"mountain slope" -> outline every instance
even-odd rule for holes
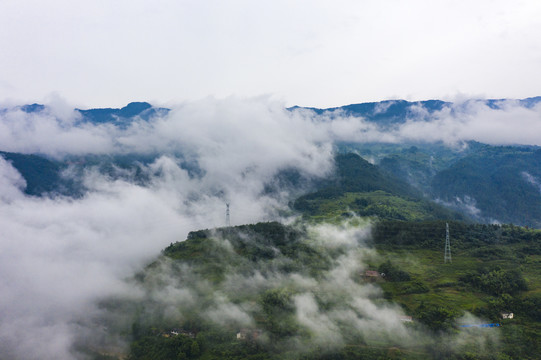
[[[541,276],[536,264],[539,259],[541,232],[512,226],[484,225],[450,222],[454,258],[451,264],[442,264],[442,244],[445,233],[445,221],[418,222],[386,221],[373,226],[372,239],[378,254],[367,255],[362,231],[349,225],[304,227],[286,226],[275,222],[191,232],[186,240],[172,244],[165,249],[161,257],[136,276],[136,287],[147,295],[131,306],[133,319],[130,359],[168,359],[182,352],[185,359],[359,359],[431,359],[452,358],[495,359],[499,356],[516,354],[525,359],[534,359],[541,348],[537,339],[541,332],[538,288]],[[501,323],[502,327],[469,331],[460,324]],[[387,274],[373,279],[367,278],[365,270],[371,268]],[[515,312],[515,320],[502,320],[500,312]],[[412,316],[414,321],[403,323],[403,311]],[[494,342],[489,348],[479,347],[478,342]],[[123,310],[118,302],[112,310]],[[369,289],[383,288],[384,294]],[[389,301],[399,304],[402,309],[390,305]],[[467,312],[472,312],[481,318],[474,318]],[[409,334],[404,340],[404,330]]]
[[[541,175],[540,148],[533,146],[493,146],[470,141],[462,147],[451,147],[439,144],[342,144],[340,151],[355,151],[374,161],[385,174],[402,180],[437,202],[482,222],[495,222],[512,223],[525,226],[541,227]]]
[[[0,156],[11,163],[14,168],[19,172],[26,182],[25,194],[39,196],[45,193],[69,193],[73,191],[74,183],[68,179],[61,176],[61,172],[63,168],[63,164],[40,156],[5,152],[0,152]]]
[[[293,207],[307,215],[328,218],[339,216],[347,216],[351,212],[364,216],[375,216],[385,219],[410,220],[421,220],[449,218],[454,219],[464,219],[467,218],[423,198],[420,192],[405,182],[383,172],[376,166],[371,164],[356,154],[340,154],[335,157],[336,167],[336,177],[321,184],[318,191],[300,197],[294,202]]]
[[[490,147],[485,150],[460,160],[447,169],[440,172],[433,178],[432,185],[434,196],[456,206],[469,206],[473,215],[483,220],[493,219],[500,222],[512,223],[537,227],[541,227],[541,150],[529,148],[505,147]]]

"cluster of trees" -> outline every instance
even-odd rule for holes
[[[471,272],[458,278],[459,280],[472,286],[482,291],[492,295],[499,296],[505,294],[515,295],[521,291],[524,291],[528,289],[527,284],[521,273],[517,270],[505,270],[499,267],[491,269],[481,268],[476,272]]]
[[[250,271],[256,267],[261,268],[268,267],[284,273],[298,272],[302,273],[307,272],[312,275],[329,268],[330,264],[329,259],[325,253],[306,243],[306,231],[292,226],[287,226],[277,222],[265,222],[251,225],[246,225],[210,230],[203,230],[189,233],[188,241],[178,242],[167,247],[163,252],[165,256],[193,264],[197,272],[206,278],[210,278],[220,281],[224,274],[223,269],[234,264],[239,272]],[[233,253],[223,248],[224,244],[217,239],[226,239],[232,247]]]
[[[427,304],[422,302],[419,307],[415,311],[415,318],[424,324],[430,329],[435,332],[446,331],[450,330],[455,327],[454,320],[458,317],[459,313],[457,311],[444,306],[431,304]]]
[[[194,340],[189,337],[184,335],[180,335],[169,337],[157,334],[158,335],[150,335],[139,337],[131,344],[129,360],[179,360],[198,359],[201,353],[198,341]]]
[[[456,221],[446,221],[440,220],[432,221],[410,222],[388,220],[378,222],[371,233],[376,247],[411,248],[442,249],[444,244],[446,223],[449,223],[452,249],[470,249],[474,252],[488,252],[480,256],[488,256],[495,252],[507,252],[507,250],[493,248],[493,245],[512,245],[520,242],[522,246],[518,249],[521,254],[536,254],[541,253],[541,231],[515,226],[511,224],[500,225],[494,224],[478,224]]]
[[[385,280],[390,281],[394,281],[398,282],[403,281],[407,281],[411,280],[410,274],[405,271],[400,269],[393,263],[389,259],[387,261],[381,264],[378,268],[379,273],[384,274]]]

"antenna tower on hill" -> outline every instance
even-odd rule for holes
[[[449,226],[447,222],[446,224],[446,237],[445,248],[444,259],[444,263],[448,263],[446,262],[452,263],[451,252],[450,243]]]
[[[230,204],[228,203],[226,203],[226,226],[230,227]]]

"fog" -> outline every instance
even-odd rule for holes
[[[240,254],[231,242],[237,237],[245,245],[261,248],[261,239],[246,229],[235,229],[231,232],[213,231],[205,240],[212,251],[221,254],[218,262],[209,252],[211,268],[205,267],[203,258],[192,265],[164,258],[146,270],[141,278],[133,282],[133,287],[140,292],[130,299],[138,305],[138,314],[131,313],[129,318],[140,326],[166,332],[172,328],[193,330],[193,326],[202,328],[217,327],[232,338],[241,329],[259,329],[258,343],[272,353],[309,354],[318,348],[321,353],[337,351],[347,344],[400,346],[406,349],[419,349],[430,348],[442,354],[458,353],[469,347],[479,350],[489,340],[493,351],[498,344],[498,333],[457,331],[442,337],[420,326],[414,326],[401,320],[405,313],[401,307],[384,299],[382,289],[376,284],[362,280],[363,271],[371,268],[369,263],[382,261],[376,251],[366,244],[370,239],[370,224],[354,219],[338,225],[315,225],[303,230],[298,244],[316,252],[323,263],[310,263],[282,253],[275,247],[273,258],[263,257],[254,260]],[[484,322],[466,312],[457,324],[475,324]],[[216,282],[210,280],[213,266],[218,266],[224,281]],[[311,274],[310,268],[315,265],[324,269],[316,274]],[[112,307],[112,314],[120,309]]]
[[[403,122],[390,127],[382,127],[358,118],[347,117],[339,110],[323,113],[334,120],[331,126],[334,134],[339,134],[340,138],[358,142],[382,142],[391,143],[414,142],[441,142],[450,146],[456,146],[468,141],[475,141],[492,145],[541,145],[541,140],[538,135],[541,131],[541,103],[537,102],[534,106],[527,107],[514,100],[504,100],[497,102],[497,107],[491,106],[487,100],[462,100],[458,102],[448,104],[438,111],[430,112],[420,104],[411,106]],[[376,107],[375,114],[384,110]]]
[[[88,331],[82,324],[99,313],[97,302],[109,297],[140,298],[146,296],[142,291],[125,281],[155,258],[164,247],[171,243],[184,240],[189,231],[225,225],[225,202],[231,202],[231,221],[233,225],[281,218],[291,196],[288,188],[269,195],[264,192],[265,186],[282,170],[294,168],[307,178],[320,178],[332,170],[333,143],[337,141],[443,141],[450,144],[468,140],[477,140],[493,144],[516,143],[541,145],[541,105],[527,110],[511,102],[499,110],[490,109],[483,101],[434,113],[430,118],[412,118],[388,132],[360,118],[324,114],[318,117],[308,110],[287,111],[281,103],[264,98],[236,99],[207,99],[173,106],[169,114],[146,121],[137,118],[126,127],[85,122],[73,108],[57,99],[42,112],[28,114],[15,107],[0,113],[0,151],[40,154],[61,161],[71,156],[110,154],[158,154],[153,162],[139,167],[150,181],[142,185],[125,178],[113,178],[89,167],[79,174],[86,190],[81,197],[53,196],[32,197],[24,193],[25,181],[9,162],[0,157],[0,338],[0,357],[23,359],[67,359],[79,357],[72,347],[75,340]],[[335,345],[341,342],[340,334],[329,336],[346,319],[361,332],[384,325],[390,335],[406,341],[409,335],[397,318],[401,310],[390,304],[376,306],[370,299],[379,289],[351,283],[348,275],[363,268],[362,255],[366,249],[354,254],[357,258],[340,257],[322,281],[295,274],[285,277],[279,273],[262,275],[256,271],[249,277],[226,282],[224,286],[242,283],[255,292],[274,284],[292,282],[303,291],[294,297],[298,321]],[[207,317],[217,321],[230,322],[224,314],[235,319],[241,325],[251,323],[249,304],[243,307],[217,295]],[[345,247],[367,234],[351,234],[350,230],[320,227],[313,238],[325,246]],[[323,314],[314,301],[312,289],[316,286],[343,293],[346,309]],[[180,301],[187,306],[197,300],[193,290],[185,286],[171,286],[155,294],[159,303],[172,298],[177,299],[164,308],[174,315]],[[181,166],[182,161],[192,161],[201,171],[195,176]]]
[[[0,338],[2,358],[41,359],[72,358],[71,346],[81,327],[77,322],[94,312],[96,300],[133,291],[124,280],[155,258],[164,247],[173,242],[183,240],[191,230],[225,225],[225,202],[231,202],[231,221],[233,225],[277,218],[276,213],[287,205],[287,191],[272,196],[263,194],[264,187],[278,171],[294,167],[308,176],[323,176],[332,168],[331,147],[325,140],[326,134],[318,129],[310,119],[287,111],[278,105],[255,99],[243,101],[231,99],[221,101],[207,100],[174,108],[168,116],[147,122],[138,119],[124,130],[109,124],[94,125],[82,122],[79,115],[60,103],[39,113],[29,114],[17,109],[0,114],[0,148],[4,151],[40,154],[61,160],[67,156],[94,154],[164,153],[149,165],[140,165],[149,180],[143,187],[126,177],[114,179],[93,168],[69,172],[68,176],[82,176],[86,191],[81,198],[57,196],[30,197],[24,194],[25,181],[9,162],[0,158],[0,251],[1,297],[0,304]],[[176,154],[182,154],[184,160],[194,161],[201,170],[201,175],[194,177],[181,167]]]

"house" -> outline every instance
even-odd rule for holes
[[[365,280],[370,281],[377,281],[381,279],[383,279],[382,278],[381,274],[377,271],[371,270],[367,270],[363,272],[365,273],[361,273],[361,275]]]
[[[237,336],[237,340],[246,340],[247,337],[249,332],[247,329],[242,329],[237,333],[236,338]]]
[[[512,319],[514,318],[514,314],[510,312],[511,313],[501,313],[502,320],[503,319]]]
[[[253,341],[257,340],[262,333],[262,329],[241,329],[237,334],[237,340],[249,340]]]

